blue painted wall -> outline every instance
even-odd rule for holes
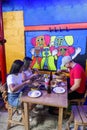
[[[3,2],[3,11],[12,11],[23,10],[24,12],[24,23],[25,27],[27,25],[38,25],[55,24],[68,23],[87,22],[87,14],[86,16],[87,10],[87,0],[78,0],[80,1],[74,0],[40,0],[42,1],[38,0],[33,1],[31,0],[21,0],[23,1],[18,0],[12,1],[14,0],[5,0],[5,2]]]

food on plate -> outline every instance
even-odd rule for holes
[[[37,82],[31,83],[35,86],[39,86],[39,83]]]
[[[37,97],[41,96],[41,92],[38,90],[33,90],[29,92],[28,95],[30,97]]]

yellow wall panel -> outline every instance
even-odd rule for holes
[[[15,11],[11,12],[4,12],[3,15],[4,31],[4,36],[7,42],[5,44],[6,55],[6,59],[7,73],[9,72],[11,66],[13,61],[16,59],[23,59],[23,58],[25,54],[24,38],[24,27],[23,20],[24,22],[23,17],[23,12],[21,11]]]

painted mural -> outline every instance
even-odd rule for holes
[[[86,14],[87,10],[87,1],[85,0],[79,0],[79,4],[76,0],[71,1],[63,0],[48,0],[44,2],[44,0],[39,1],[39,0],[34,1],[28,0],[24,0],[19,2],[18,0],[12,1],[14,0],[4,0],[2,4],[4,16],[4,27],[5,37],[7,41],[6,46],[6,50],[7,67],[7,71],[9,71],[11,63],[15,58],[19,58],[23,59],[24,55],[31,57],[33,61],[32,62],[32,68],[48,69],[50,70],[65,69],[62,65],[61,67],[62,58],[66,55],[71,55],[73,59],[77,62],[81,63],[85,69],[85,63],[87,55],[87,51],[86,47],[87,43],[86,41],[87,33],[87,24],[85,27],[85,24],[81,26],[80,23],[84,23],[87,22],[87,18]],[[73,24],[75,23],[79,23],[79,25],[74,25],[70,28],[68,28],[68,25],[66,26],[61,25],[64,24]],[[30,27],[34,27],[33,30],[25,29],[27,26]],[[46,26],[46,31],[45,29],[44,31],[42,26]],[[16,48],[20,48],[20,50],[18,49],[11,49],[15,46]],[[37,27],[37,31],[36,28],[37,25],[40,25]],[[25,40],[24,37],[24,32],[25,34]],[[52,25],[55,27],[50,27]],[[19,13],[20,11],[20,15],[19,17]],[[47,31],[47,27],[48,25],[48,29]]]
[[[32,38],[31,34],[29,38],[29,32],[27,32],[26,43],[27,48],[26,51],[26,55],[32,58],[32,61],[31,68],[45,69],[50,70],[67,69],[63,66],[62,65],[62,59],[65,55],[66,56],[70,55],[72,58],[73,59],[77,58],[78,55],[83,55],[85,56],[86,41],[85,37],[84,40],[83,37],[78,37],[78,36],[76,37],[72,35],[53,35],[47,34],[37,35],[33,37]],[[84,46],[80,44],[77,44],[83,40],[83,42]]]

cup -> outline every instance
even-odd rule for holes
[[[57,82],[54,80],[51,81],[51,86],[54,87],[57,85]]]

